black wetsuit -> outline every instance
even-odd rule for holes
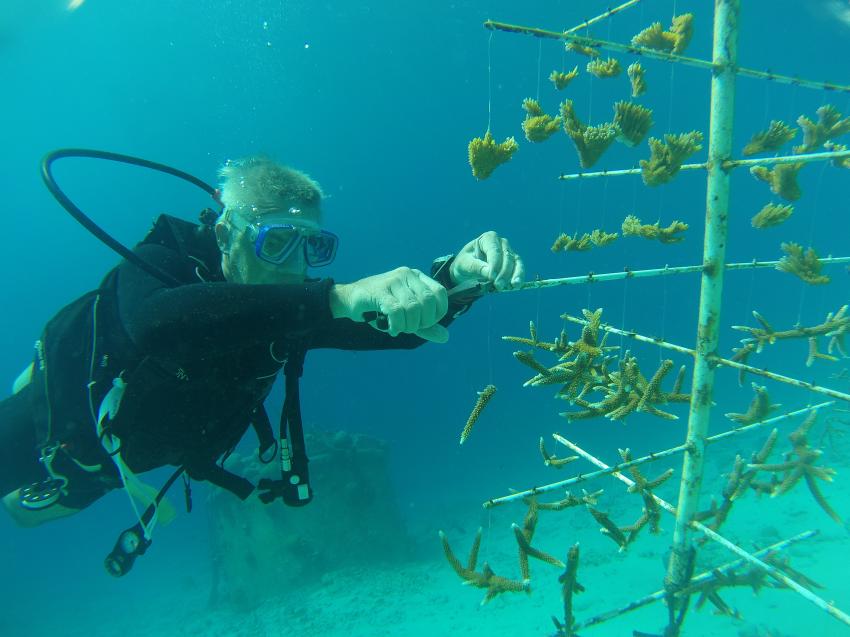
[[[65,323],[90,333],[64,334],[70,330],[45,328],[33,381],[20,392],[0,402],[0,495],[46,477],[38,460],[39,450],[47,441],[62,443],[54,467],[69,478],[68,492],[59,502],[80,509],[120,484],[115,468],[96,438],[95,413],[115,376],[127,381],[120,407],[109,427],[121,441],[121,457],[135,473],[166,465],[184,466],[191,477],[211,480],[216,461],[233,449],[247,430],[268,393],[289,352],[323,348],[362,350],[415,348],[425,341],[410,333],[392,337],[365,324],[332,317],[329,304],[330,278],[293,285],[250,285],[225,282],[220,269],[220,255],[210,229],[162,215],[148,238],[135,248],[135,253],[181,282],[172,288],[126,260],[108,274],[99,290],[98,305],[83,302],[81,306]],[[467,306],[453,303],[442,323],[446,325]],[[448,267],[436,268],[431,273],[446,286]],[[100,471],[86,470],[100,464]]]

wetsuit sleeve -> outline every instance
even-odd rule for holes
[[[133,342],[148,354],[170,357],[195,357],[214,356],[264,342],[269,342],[299,331],[310,331],[333,323],[329,301],[329,291],[334,282],[330,279],[295,285],[257,285],[220,282],[198,282],[170,288],[132,264],[125,262],[118,268],[117,279],[118,303],[121,320]],[[158,245],[146,244],[136,248],[137,254],[180,280],[187,280],[187,269],[191,272],[191,266],[173,250]]]

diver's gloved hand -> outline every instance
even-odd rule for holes
[[[525,271],[522,259],[513,252],[507,239],[500,237],[495,231],[488,231],[469,243],[456,255],[449,272],[455,287],[471,280],[492,284],[496,290],[510,289],[522,283]]]
[[[350,284],[335,284],[331,290],[330,297],[332,315],[336,318],[347,318],[360,322],[382,315],[386,317],[386,328],[380,328],[393,336],[403,333],[413,333],[427,340],[443,343],[447,341],[449,336],[448,330],[438,323],[448,311],[448,299],[446,289],[437,282],[418,270],[405,267],[401,267],[389,272],[365,278]]]

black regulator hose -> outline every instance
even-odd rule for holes
[[[138,256],[98,225],[77,207],[58,185],[52,173],[52,164],[57,160],[65,158],[90,158],[111,161],[133,165],[165,173],[184,180],[205,191],[220,205],[217,190],[205,182],[185,172],[169,166],[132,156],[112,152],[89,149],[67,148],[53,151],[44,156],[41,163],[41,172],[44,183],[53,196],[73,218],[97,238],[122,257],[169,286],[177,286],[181,283],[169,274]]]

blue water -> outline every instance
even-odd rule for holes
[[[75,146],[112,150],[171,164],[211,182],[224,160],[262,151],[313,176],[326,191],[326,225],[343,239],[336,263],[321,274],[345,283],[402,265],[426,269],[433,258],[454,251],[485,230],[498,230],[525,259],[528,279],[700,263],[705,202],[704,173],[684,173],[665,187],[646,189],[638,177],[561,183],[555,176],[579,170],[575,152],[564,135],[535,146],[522,139],[522,99],[536,96],[550,114],[565,95],[574,99],[579,117],[594,124],[610,119],[612,102],[629,97],[626,79],[598,80],[584,73],[562,94],[546,80],[550,72],[586,63],[555,42],[484,30],[485,18],[558,30],[604,11],[608,3],[595,0],[514,3],[507,0],[373,3],[223,0],[186,3],[88,0],[74,11],[58,0],[7,0],[0,9],[0,74],[5,84],[0,109],[5,232],[0,267],[6,274],[5,309],[0,316],[0,377],[10,383],[32,356],[32,344],[57,308],[95,286],[117,258],[64,213],[39,181],[38,159],[51,149]],[[551,479],[536,454],[537,437],[568,428],[574,439],[610,460],[626,445],[642,453],[682,441],[685,415],[674,425],[636,416],[626,426],[605,421],[568,426],[557,414],[567,408],[547,390],[522,389],[526,374],[500,336],[527,333],[529,319],[550,341],[562,330],[559,315],[603,306],[606,321],[691,347],[700,285],[694,275],[488,296],[451,327],[451,342],[408,352],[368,353],[312,352],[301,390],[307,427],[360,432],[385,439],[391,446],[397,503],[413,523],[441,527],[440,508],[466,509],[475,520],[481,500]],[[133,522],[122,494],[112,494],[81,515],[34,530],[21,530],[0,518],[0,630],[9,635],[41,635],[70,609],[108,607],[107,615],[140,613],[138,635],[145,634],[145,614],[157,614],[189,590],[204,589],[209,576],[203,508],[166,529],[129,578],[115,582],[102,571],[101,561],[119,531]],[[850,26],[833,12],[847,3],[749,0],[741,11],[740,65],[850,85]],[[804,195],[786,224],[763,232],[750,228],[750,217],[775,196],[742,170],[733,176],[727,260],[779,259],[782,240],[813,245],[822,256],[850,254],[846,171],[813,163],[799,174]],[[84,210],[122,241],[133,244],[161,211],[192,219],[209,203],[203,194],[168,177],[87,160],[68,160],[57,166],[57,177]],[[735,272],[726,278],[720,352],[727,355],[740,337],[727,326],[751,323],[754,307],[780,328],[817,323],[848,300],[848,271],[834,266],[831,285],[814,288],[775,271]],[[708,129],[709,75],[702,70],[643,59],[651,89],[639,102],[655,110],[652,135]],[[850,114],[850,96],[743,78],[737,82],[735,150],[775,118],[790,123],[827,102]],[[615,231],[630,212],[649,222],[682,219],[691,225],[684,242],[664,247],[629,238],[588,253],[552,254],[548,248],[560,232]],[[674,12],[694,11],[697,31],[687,56],[711,58],[710,2],[647,1],[591,29],[595,37],[624,42],[654,19],[667,23]],[[499,139],[515,135],[521,150],[484,183],[473,180],[467,162],[467,142],[488,129]],[[805,342],[781,343],[755,362],[847,391],[847,381],[830,380],[843,363],[805,365]],[[717,375],[715,432],[726,426],[720,413],[745,410],[751,394],[729,371]],[[459,449],[456,440],[477,392],[490,382],[500,388],[469,442]],[[596,167],[602,170],[630,167],[648,154],[645,143],[636,149],[613,146]],[[74,633],[110,634],[99,611],[74,614]],[[770,387],[789,409],[813,400],[803,391]],[[632,347],[650,374],[662,356],[651,346]],[[811,504],[818,526],[833,524]],[[664,571],[659,570],[646,592],[660,586]]]

